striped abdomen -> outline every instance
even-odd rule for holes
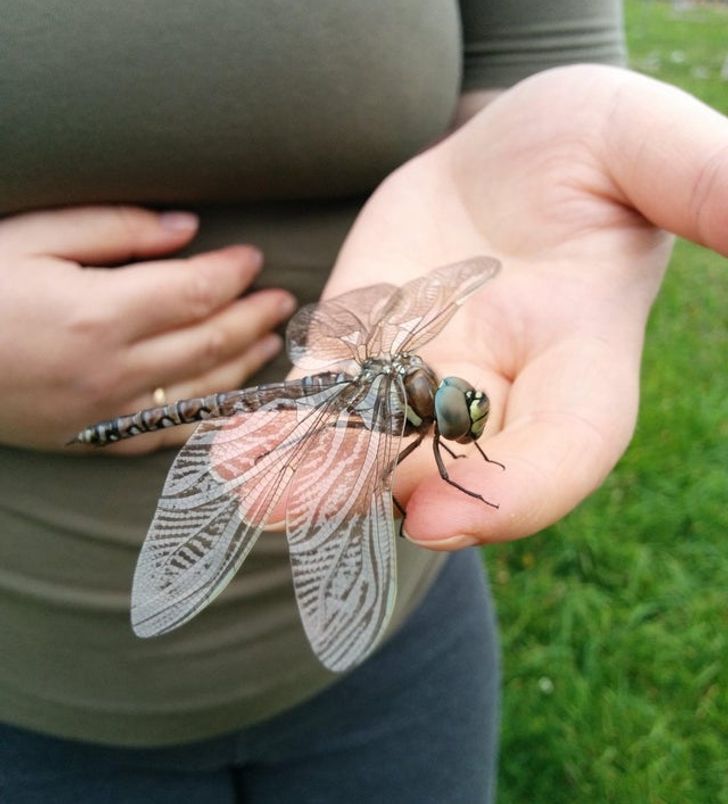
[[[325,372],[300,379],[263,385],[253,388],[217,393],[204,397],[182,400],[162,406],[145,409],[134,414],[125,415],[91,425],[80,432],[69,442],[103,446],[141,434],[183,424],[187,424],[213,418],[226,418],[242,413],[255,411],[275,400],[281,405],[269,409],[285,410],[294,407],[296,400],[323,390],[334,384],[352,380],[351,376],[344,373]]]

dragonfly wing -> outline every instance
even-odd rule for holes
[[[480,256],[439,268],[400,287],[389,299],[385,306],[378,311],[379,317],[369,334],[366,350],[367,354],[373,356],[404,351],[414,352],[440,332],[467,298],[500,271],[501,263],[494,258]]]
[[[361,662],[375,648],[389,621],[396,595],[396,555],[391,483],[406,416],[404,390],[398,377],[383,374],[375,378],[356,403],[341,412],[336,426],[320,429],[298,468],[287,500],[287,527],[294,584],[300,612],[310,644],[321,662],[333,671],[341,672]]]
[[[257,410],[203,422],[178,454],[168,474],[158,506],[137,563],[132,590],[132,625],[137,635],[145,637],[165,633],[187,622],[219,594],[237,571],[283,497],[297,464],[305,454],[308,437],[337,417],[339,404],[346,404],[346,394],[352,383],[332,375],[329,384],[318,382],[311,392],[294,399],[273,398]]]
[[[379,318],[384,307],[398,288],[393,285],[381,283],[351,291],[335,298],[301,308],[288,324],[286,335],[288,356],[295,365],[309,371],[317,371],[335,364],[350,361],[361,362],[366,356],[365,347],[369,330]]]

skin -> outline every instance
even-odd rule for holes
[[[424,445],[396,471],[395,495],[407,503],[406,534],[420,544],[440,551],[527,536],[560,519],[599,485],[624,451],[632,435],[638,407],[639,370],[646,319],[662,279],[671,248],[669,230],[728,255],[728,125],[724,118],[679,90],[623,70],[580,65],[541,73],[493,99],[493,93],[467,98],[460,108],[460,122],[491,101],[461,128],[393,173],[375,192],[360,215],[336,262],[325,297],[380,280],[400,284],[431,268],[477,254],[496,255],[505,265],[501,274],[467,302],[443,333],[421,353],[441,375],[459,375],[490,394],[492,411],[481,446],[506,472],[476,456],[448,463],[452,479],[500,504],[497,511],[445,484],[437,474],[429,447]],[[0,348],[3,405],[0,409],[0,441],[43,449],[57,449],[87,423],[151,405],[151,389],[164,385],[171,400],[236,387],[264,361],[270,330],[283,316],[284,291],[266,291],[238,300],[259,267],[259,258],[251,248],[236,247],[184,260],[162,259],[192,239],[195,224],[136,209],[97,208],[34,213],[0,222],[0,312],[6,335]],[[113,447],[128,452],[146,451],[185,440],[180,427]],[[110,270],[79,267],[134,263]]]
[[[396,472],[395,495],[407,502],[406,535],[423,546],[443,550],[526,537],[557,521],[600,485],[624,451],[632,435],[638,408],[640,362],[647,316],[663,277],[673,241],[666,229],[728,255],[728,122],[720,115],[675,88],[617,68],[578,66],[544,72],[503,93],[458,131],[398,170],[374,193],[346,242],[325,295],[343,292],[360,277],[401,283],[427,268],[477,254],[496,255],[505,265],[500,275],[466,303],[444,332],[421,353],[441,375],[459,375],[490,394],[492,413],[481,444],[489,456],[507,465],[504,472],[473,453],[466,460],[448,461],[451,478],[500,505],[497,511],[445,484],[436,474],[430,449],[421,446]]]
[[[142,209],[119,207],[92,207],[36,212],[0,221],[0,317],[5,332],[0,347],[3,404],[0,411],[0,442],[46,450],[61,450],[72,433],[90,422],[153,405],[152,390],[164,386],[169,401],[237,386],[281,349],[281,339],[270,331],[290,314],[296,301],[284,290],[265,290],[240,298],[262,267],[262,255],[251,246],[235,246],[179,260],[166,257],[192,240],[197,228],[196,218],[188,214],[158,214]],[[116,452],[133,454],[181,443],[189,433],[179,428],[117,445]],[[100,267],[121,263],[112,270]]]

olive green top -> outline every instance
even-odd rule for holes
[[[619,3],[609,0],[559,0],[555,3],[430,0],[314,0],[305,4],[272,0],[146,2],[10,0],[3,4],[0,32],[0,212],[87,202],[126,202],[201,209],[202,229],[192,251],[239,241],[258,243],[267,254],[263,283],[289,287],[303,303],[316,299],[363,198],[390,171],[445,131],[461,89],[505,86],[544,67],[576,61],[622,62]],[[298,703],[335,680],[311,655],[296,610],[284,536],[265,533],[228,589],[196,619],[169,635],[144,641],[133,636],[129,623],[129,597],[134,564],[174,453],[123,459],[102,454],[86,457],[0,447],[0,720],[57,735],[121,745],[157,745],[187,741],[245,726]],[[398,540],[399,594],[392,629],[396,629],[425,591],[443,559]],[[251,382],[281,378],[288,369],[283,357]]]

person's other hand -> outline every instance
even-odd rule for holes
[[[503,260],[503,272],[467,303],[423,354],[440,374],[461,376],[490,394],[492,414],[481,443],[488,456],[506,465],[504,472],[472,451],[468,460],[448,461],[451,478],[500,506],[496,511],[440,480],[429,448],[423,445],[396,470],[395,495],[408,502],[405,532],[420,543],[440,550],[516,538],[537,532],[565,515],[600,484],[626,448],[633,431],[638,408],[640,360],[648,312],[659,287],[671,248],[670,230],[727,254],[728,246],[728,121],[677,89],[627,71],[603,67],[579,66],[541,73],[505,93],[455,134],[404,166],[383,183],[362,212],[341,254],[325,295],[383,280],[399,284],[432,268],[478,254],[493,255]]]
[[[196,217],[185,213],[158,213],[131,207],[87,207],[22,214],[0,221],[0,391],[0,443],[44,449],[60,449],[79,430],[93,422],[154,405],[153,389],[163,387],[169,401],[236,387],[279,351],[282,339],[270,331],[292,311],[293,299],[283,290],[264,290],[240,298],[260,269],[263,258],[253,246],[235,246],[183,259],[161,258],[187,244],[196,232]],[[189,433],[186,428],[173,428],[114,446],[113,450],[134,454],[181,442]],[[97,267],[124,262],[132,264],[111,268]]]

